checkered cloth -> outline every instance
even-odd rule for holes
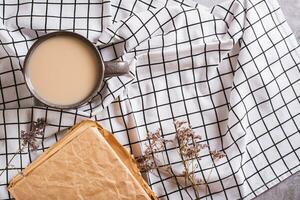
[[[188,0],[136,0],[132,1],[112,0],[41,0],[32,2],[27,0],[0,1],[0,171],[5,170],[0,179],[0,199],[11,199],[7,186],[12,177],[24,168],[46,149],[56,142],[62,136],[60,132],[85,118],[91,118],[101,122],[107,129],[112,131],[122,144],[134,154],[139,155],[147,142],[146,133],[160,128],[164,138],[173,138],[175,133],[174,120],[187,120],[202,137],[202,142],[208,144],[212,150],[222,150],[227,156],[212,166],[210,154],[206,153],[199,160],[201,168],[196,173],[198,179],[208,183],[207,191],[200,191],[201,198],[206,196],[210,199],[251,199],[298,171],[300,167],[300,87],[299,50],[297,42],[275,0],[237,0],[226,2],[211,9]],[[57,30],[73,31],[83,35],[96,44],[105,60],[125,60],[130,62],[131,74],[106,79],[103,87],[91,102],[77,109],[67,110],[59,110],[35,105],[34,99],[26,87],[21,69],[26,54],[31,45],[42,35]],[[161,199],[195,199],[192,189],[176,183],[169,175],[158,172],[149,175],[149,184]],[[18,154],[21,144],[19,131],[30,129],[30,123],[38,118],[44,118],[48,123],[38,151],[32,153],[27,149]],[[165,154],[166,162],[174,167],[174,171],[179,160],[175,155],[175,148],[167,147]],[[6,168],[8,161],[13,157],[12,163]]]

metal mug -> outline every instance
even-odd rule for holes
[[[86,38],[78,34],[73,32],[63,31],[59,31],[57,32],[53,32],[40,37],[31,47],[25,57],[23,68],[23,73],[25,78],[25,82],[28,88],[32,95],[36,98],[37,102],[53,107],[61,109],[69,109],[78,107],[90,101],[97,93],[101,87],[103,83],[103,79],[106,77],[116,76],[130,73],[129,72],[129,64],[125,61],[109,61],[107,62],[103,60],[98,50],[95,45]],[[79,39],[88,45],[94,51],[98,61],[100,70],[98,82],[93,92],[87,97],[81,101],[74,104],[68,105],[61,105],[55,104],[46,100],[39,96],[32,84],[30,79],[28,67],[28,62],[32,54],[36,48],[42,43],[48,39],[57,36],[64,36],[75,37]]]

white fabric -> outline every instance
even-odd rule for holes
[[[18,149],[20,144],[20,130],[29,130],[31,121],[40,117],[45,118],[48,124],[38,152],[25,152],[15,157],[12,163],[0,178],[0,199],[11,199],[6,188],[10,180],[19,170],[24,168],[46,148],[52,145],[62,134],[54,134],[85,118],[91,118],[99,121],[116,135],[122,144],[127,147],[136,155],[140,154],[146,140],[146,133],[160,128],[164,137],[169,138],[174,136],[173,120],[187,120],[202,137],[204,143],[209,144],[211,150],[220,150],[225,152],[227,156],[215,165],[210,176],[207,195],[204,187],[201,193],[201,197],[208,195],[210,199],[251,199],[299,170],[300,142],[300,87],[299,50],[298,45],[277,3],[272,0],[236,0],[227,2],[210,9],[191,1],[170,1],[142,0],[128,1],[108,0],[70,1],[42,0],[34,3],[25,0],[19,1],[0,2],[0,83],[1,87],[0,100],[0,170],[4,170],[8,161]],[[74,31],[85,36],[96,44],[105,60],[123,59],[130,63],[131,74],[107,79],[104,85],[92,102],[77,109],[60,111],[55,109],[35,106],[33,98],[26,87],[21,69],[27,50],[39,36],[60,29]],[[164,174],[149,175],[149,181],[151,186],[161,199],[196,199],[191,188],[182,188]],[[201,172],[197,173],[198,178],[205,181],[211,170],[211,158],[206,152],[200,160]],[[181,171],[176,164],[178,160],[171,146],[167,148],[166,155],[175,171]]]

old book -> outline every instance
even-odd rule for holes
[[[46,151],[36,160],[32,163],[20,174],[13,178],[8,189],[16,200],[54,199],[58,200],[79,199],[95,199],[99,200],[104,199],[116,200],[120,199],[125,200],[144,200],[157,199],[155,195],[142,177],[137,167],[135,160],[123,146],[119,144],[113,135],[104,129],[98,123],[88,120],[80,123],[68,131],[62,139],[52,147]]]

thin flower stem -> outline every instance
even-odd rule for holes
[[[208,190],[208,184],[210,179],[211,173],[212,175],[213,168],[212,168],[214,165],[214,161],[215,163],[214,159],[213,162],[210,167],[211,168],[207,178],[206,185],[205,183],[206,187],[206,198],[207,200]]]
[[[185,185],[184,185],[179,182],[181,181],[176,181],[177,178],[180,177],[184,178],[186,176],[182,175],[176,175],[169,171],[171,170],[167,167],[163,167],[165,166],[161,167],[158,167],[157,170],[159,170],[168,175],[169,175],[175,179],[170,179],[171,182],[175,184],[178,184],[181,188],[185,190],[188,195],[189,193],[187,189],[188,189],[188,188],[185,183]],[[160,176],[154,173],[152,173],[154,176],[159,177],[160,177]],[[169,165],[170,167],[172,166],[170,165]]]
[[[14,154],[8,162],[5,168],[1,171],[0,176],[0,178],[5,171],[6,169],[7,171],[8,167],[16,156],[24,150],[25,146],[21,146],[23,147],[18,151],[15,153]]]
[[[182,143],[181,145],[179,141],[179,148],[181,156],[182,156],[184,169],[186,174],[185,181],[186,186],[187,184],[187,179],[191,184],[191,186],[194,192],[197,199],[200,199],[200,197],[198,189],[194,180],[195,180],[194,177],[195,175],[193,170],[191,173],[188,166],[190,165],[186,162],[190,162],[183,157],[184,153],[182,152],[183,146],[182,148]]]
[[[211,174],[213,169],[211,169],[207,178],[206,185],[205,183],[206,189],[206,198],[207,200],[208,192],[208,185]],[[212,164],[211,168],[213,166]]]

